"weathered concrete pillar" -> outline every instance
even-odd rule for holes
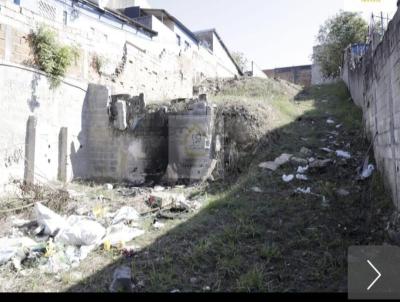
[[[126,102],[122,100],[118,100],[115,105],[117,114],[116,120],[114,122],[114,126],[118,129],[122,131],[126,130],[127,126],[127,115]]]
[[[25,146],[25,158],[24,181],[25,184],[34,184],[34,178],[35,156],[36,134],[37,118],[34,116],[29,116],[27,123],[26,133]]]
[[[64,182],[68,181],[67,180],[67,174],[68,154],[68,128],[64,127],[60,129],[59,138],[59,148],[58,169],[58,180]]]

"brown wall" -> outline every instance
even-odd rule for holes
[[[267,70],[264,70],[264,72],[267,76],[282,79],[290,82],[296,84],[301,85],[307,87],[311,86],[311,65],[306,65],[302,66],[298,66],[279,68]]]

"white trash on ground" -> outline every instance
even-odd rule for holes
[[[118,210],[117,213],[116,213],[112,222],[113,225],[121,222],[130,221],[135,221],[139,219],[140,215],[134,208],[125,206]]]
[[[299,180],[307,181],[308,179],[309,178],[305,175],[303,174],[296,174],[296,179]]]
[[[35,241],[27,237],[22,237],[18,238],[0,238],[0,265],[5,263],[12,259],[15,256],[23,256],[25,253],[24,249],[29,249],[34,247],[38,245]]]
[[[68,245],[81,246],[87,246],[99,244],[101,243],[101,239],[104,237],[106,230],[102,225],[97,222],[82,216],[78,216],[72,215],[67,220],[68,225],[64,228],[60,230],[59,234],[55,237],[55,242],[60,242]]]
[[[337,150],[336,153],[337,156],[342,158],[349,159],[351,158],[351,154],[348,152],[341,150]]]
[[[282,178],[283,181],[287,183],[291,182],[294,178],[294,175],[283,175]]]
[[[262,190],[258,187],[252,187],[251,190],[256,193],[261,193],[264,191]]]
[[[335,124],[335,120],[334,122],[330,117],[326,122],[328,123],[326,124]]]
[[[295,193],[310,194],[311,194],[311,188],[309,187],[307,188],[297,188],[295,191]]]
[[[361,179],[366,179],[372,176],[373,173],[375,169],[374,165],[370,164],[366,169],[364,168],[361,174]]]
[[[264,169],[268,169],[274,171],[275,171],[281,166],[289,162],[293,155],[284,153],[273,161],[265,162],[259,164],[259,167]]]
[[[128,242],[142,235],[146,232],[142,230],[137,228],[133,228],[126,225],[122,223],[119,224],[115,225],[114,225],[107,228],[106,235],[103,240],[103,242],[107,242],[111,245],[116,245],[122,242]]]
[[[297,172],[297,173],[302,174],[303,174],[308,171],[309,167],[308,165],[304,167],[300,166],[298,167]]]
[[[161,223],[157,221],[157,222],[154,223],[153,226],[155,229],[161,229],[165,227],[165,224],[163,223]]]
[[[335,152],[329,148],[321,148],[321,150],[327,153],[330,153]]]
[[[59,230],[64,228],[68,225],[65,219],[40,203],[39,202],[35,204],[35,210],[37,221],[39,225],[40,226],[44,227],[44,233],[47,235],[53,235]]]

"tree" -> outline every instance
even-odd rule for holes
[[[246,71],[248,63],[248,60],[242,52],[235,51],[237,52],[232,52],[232,56],[234,60],[239,67],[243,72]]]
[[[321,71],[324,77],[338,77],[340,74],[340,69],[343,63],[343,50],[349,45],[355,43],[364,43],[368,32],[368,24],[362,19],[358,13],[348,12],[342,11],[335,16],[329,19],[320,27],[317,39],[319,46],[315,50],[313,56],[313,60],[321,66]]]

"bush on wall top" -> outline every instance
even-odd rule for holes
[[[68,68],[72,63],[73,59],[78,56],[77,50],[73,47],[60,45],[56,38],[56,33],[41,24],[38,30],[30,35],[30,42],[34,52],[35,62],[39,68],[47,74],[50,80],[50,87],[55,88],[60,85],[62,77],[64,77]]]

